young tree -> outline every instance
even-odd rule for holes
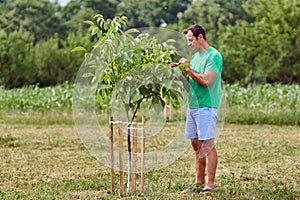
[[[111,105],[111,103],[120,105],[124,108],[126,115],[126,119],[130,126],[141,107],[145,103],[149,103],[150,108],[154,106],[160,113],[165,104],[165,99],[179,100],[182,96],[184,88],[182,83],[179,79],[181,73],[179,69],[171,70],[169,64],[172,60],[172,56],[176,53],[175,48],[170,44],[174,40],[169,40],[160,44],[155,37],[150,37],[149,34],[143,33],[135,29],[130,29],[123,32],[123,28],[129,20],[124,16],[105,20],[102,15],[95,15],[96,23],[92,21],[85,21],[90,27],[91,36],[97,38],[92,51],[88,52],[84,47],[76,47],[73,51],[82,51],[86,52],[85,69],[82,74],[87,80],[95,83],[96,87],[94,91],[97,95],[97,100],[99,104]],[[128,128],[128,152],[129,164],[131,159],[130,140],[130,128]],[[130,166],[128,169],[130,175]],[[155,105],[162,105],[158,107]]]
[[[114,89],[118,84],[122,84],[122,90],[114,94],[123,101],[127,111],[133,109],[132,117],[127,120],[132,121],[142,102],[149,100],[154,104],[158,103],[164,106],[164,98],[168,97],[173,98],[178,98],[182,89],[181,85],[176,85],[176,80],[180,77],[181,71],[177,69],[172,71],[169,66],[173,56],[176,52],[175,48],[170,44],[173,40],[169,40],[163,43],[158,43],[155,37],[151,37],[147,34],[139,33],[138,29],[130,29],[124,32],[122,28],[127,22],[127,17],[117,17],[105,20],[102,15],[95,15],[97,24],[91,21],[85,21],[90,27],[91,36],[96,37],[97,41],[93,47],[91,53],[86,53],[86,65],[95,69],[93,73],[87,73],[83,75],[86,77],[93,77],[92,81],[97,81],[98,85],[97,92],[99,103],[110,103],[104,100],[110,100]],[[84,47],[76,47],[73,51],[83,51],[88,52]],[[133,35],[137,35],[136,39]]]

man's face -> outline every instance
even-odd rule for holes
[[[188,46],[189,46],[194,50],[199,50],[200,48],[200,41],[194,36],[193,35],[192,31],[188,31],[188,33],[186,35]]]

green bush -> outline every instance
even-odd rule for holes
[[[0,60],[1,64],[0,71],[1,76],[0,79],[0,85],[4,85],[9,88],[22,86],[24,83],[28,84],[32,84],[36,78],[37,75],[36,70],[34,70],[32,66],[33,60],[32,54],[33,46],[33,37],[29,33],[18,31],[12,32],[10,35],[5,32],[0,30]]]
[[[41,86],[52,86],[66,82],[73,82],[80,67],[83,61],[83,56],[71,51],[74,46],[79,45],[91,46],[89,38],[80,34],[70,33],[64,41],[56,35],[48,40],[40,41],[34,45],[34,40],[32,34],[21,31],[18,31],[8,34],[0,29],[0,85],[4,86],[7,88],[16,88],[25,86],[38,84]]]
[[[85,43],[89,40],[87,38],[83,38],[83,42],[78,41],[79,37],[74,35],[75,34],[70,34],[66,40],[62,40],[57,37],[52,38],[48,40],[39,42],[34,48],[34,63],[35,69],[38,73],[36,78],[35,83],[38,83],[42,86],[51,86],[63,83],[67,81],[71,82],[75,80],[76,74],[83,60],[82,56],[70,51],[74,47],[71,45],[75,45],[79,43]]]

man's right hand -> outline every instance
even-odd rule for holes
[[[171,67],[174,68],[172,67],[177,67],[179,65],[183,63],[187,63],[190,61],[185,58],[181,58],[178,63],[173,62],[171,63],[170,64]]]
[[[181,58],[178,63],[180,64],[183,63],[188,62],[190,61],[185,58]]]

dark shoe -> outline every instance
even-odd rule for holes
[[[214,190],[212,189],[206,188],[208,189],[205,189],[201,190],[201,193],[210,193]]]

